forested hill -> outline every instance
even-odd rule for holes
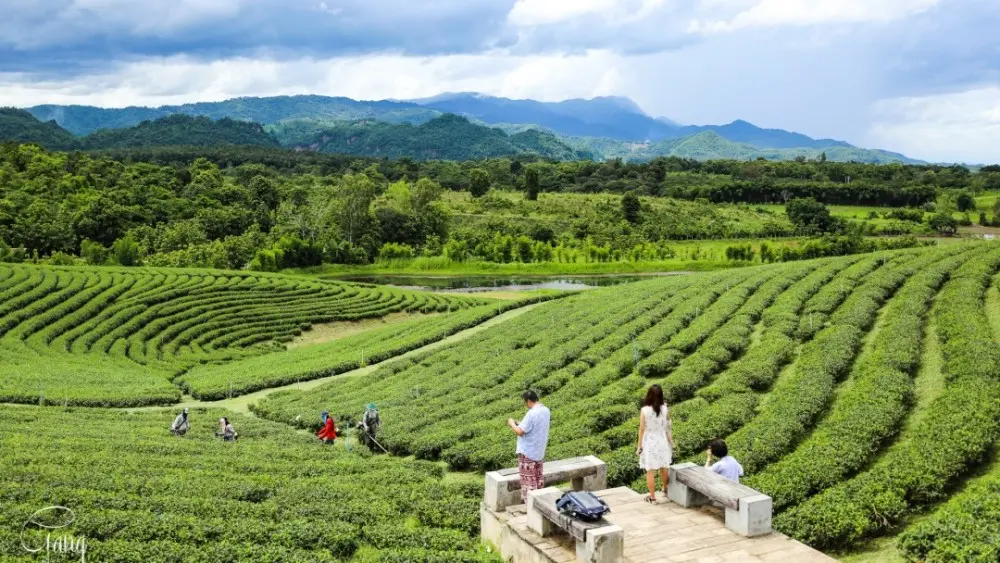
[[[207,117],[195,117],[179,114],[151,121],[145,121],[134,127],[119,129],[106,129],[97,131],[79,140],[80,148],[91,150],[102,149],[149,147],[160,146],[180,146],[252,145],[278,147],[278,141],[259,124],[225,118],[214,121]]]
[[[26,111],[14,108],[0,108],[0,140],[8,141],[37,143],[51,149],[69,149],[77,147],[77,139],[70,133],[61,127],[54,121],[42,122]]]
[[[371,119],[392,123],[403,122],[421,123],[439,116],[441,112],[411,103],[391,101],[357,101],[349,98],[308,95],[289,96],[236,98],[219,102],[204,102],[172,106],[148,107],[104,108],[89,106],[73,106],[43,105],[31,107],[27,110],[41,120],[55,120],[75,135],[86,135],[102,128],[120,128],[133,126],[143,121],[152,120],[176,114],[206,116],[214,119],[229,118],[245,121],[252,121],[267,125],[289,120],[308,119],[323,121],[348,121]]]
[[[118,129],[102,129],[84,137],[75,137],[53,121],[43,123],[26,111],[10,108],[0,109],[0,141],[35,143],[53,150],[92,150],[180,146],[211,146],[244,145],[272,147],[279,147],[278,141],[259,124],[234,120],[226,118],[215,121],[206,117],[195,117],[184,115],[174,115],[152,121],[144,121],[136,126]]]
[[[652,118],[629,98],[610,96],[588,99],[571,99],[558,102],[541,102],[533,100],[515,100],[472,93],[454,93],[413,101],[424,107],[470,117],[491,124],[517,123],[537,125],[561,135],[602,138],[628,142],[656,142],[686,138],[709,130],[731,142],[749,144],[758,149],[819,148],[838,147],[855,148],[848,143],[831,139],[815,139],[802,134],[778,129],[761,128],[744,120],[737,120],[725,125],[680,125],[664,118]]]
[[[574,149],[551,133],[532,129],[510,135],[499,129],[471,123],[468,119],[451,114],[437,117],[418,126],[407,123],[393,124],[368,120],[345,122],[290,121],[274,126],[271,133],[258,123],[224,118],[215,121],[208,117],[177,114],[119,129],[102,129],[78,139],[54,122],[43,123],[24,110],[10,109],[0,113],[0,141],[32,142],[54,150],[105,150],[181,146],[205,147],[234,145],[293,148],[320,152],[372,157],[408,157],[420,160],[473,160],[486,158],[531,156],[558,161],[591,159],[593,155],[585,150]]]
[[[313,121],[294,121],[273,126],[273,131],[283,146],[330,153],[392,158],[407,157],[423,160],[463,160],[528,155],[554,160],[590,159],[592,155],[588,151],[575,150],[552,134],[533,129],[510,135],[499,129],[471,123],[468,119],[451,114],[447,114],[417,126],[408,123],[394,124],[365,120],[350,122],[320,123]]]

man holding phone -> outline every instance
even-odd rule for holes
[[[536,391],[528,390],[523,393],[522,397],[528,410],[523,420],[519,423],[513,419],[508,419],[507,424],[517,436],[518,467],[521,487],[522,500],[526,503],[527,495],[530,491],[544,488],[543,462],[548,439],[550,423],[550,410],[540,403]]]

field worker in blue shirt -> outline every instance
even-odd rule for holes
[[[517,436],[517,442],[518,466],[520,479],[522,500],[526,503],[528,491],[544,488],[543,462],[547,445],[550,423],[550,410],[540,403],[536,391],[529,390],[521,394],[528,412],[520,423],[512,419],[508,419],[508,425]]]

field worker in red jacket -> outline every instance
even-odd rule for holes
[[[337,436],[337,431],[333,417],[329,416],[329,411],[323,411],[321,415],[321,419],[324,425],[316,434],[317,437],[322,440],[324,444],[333,444]]]

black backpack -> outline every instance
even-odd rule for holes
[[[591,492],[581,491],[574,491],[566,493],[556,501],[556,507],[562,514],[589,522],[599,521],[610,509],[606,503]]]

